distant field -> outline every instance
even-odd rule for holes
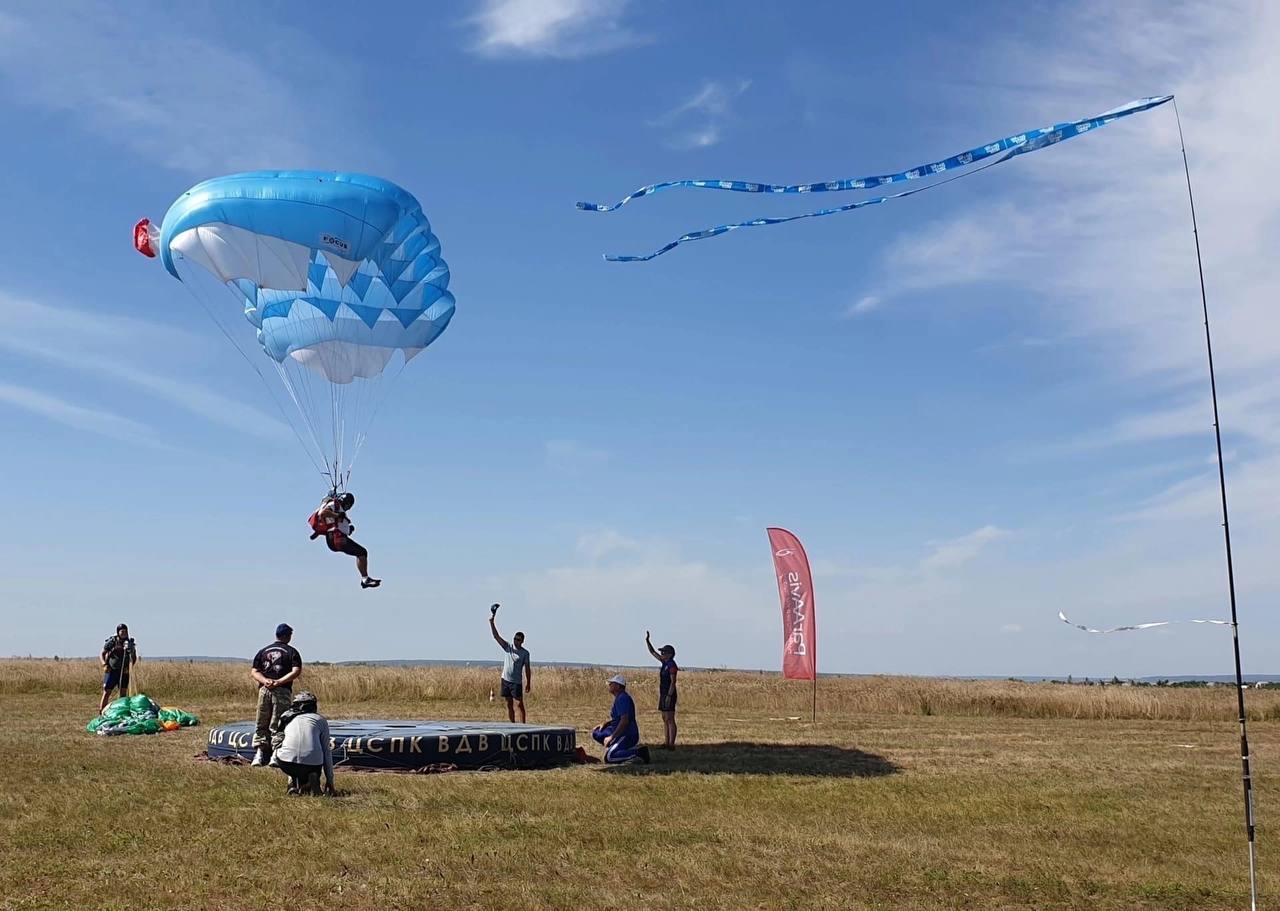
[[[646,767],[579,766],[551,771],[391,775],[339,773],[337,800],[285,798],[280,773],[197,762],[207,726],[251,716],[254,697],[243,665],[158,663],[139,665],[140,687],[158,700],[197,711],[206,727],[149,737],[99,738],[82,732],[98,703],[92,662],[0,661],[0,742],[6,778],[0,801],[0,908],[377,908],[1020,909],[1220,909],[1248,907],[1233,690],[1058,686],[1050,683],[842,677],[821,682],[818,725],[808,723],[808,686],[764,674],[700,672],[681,677],[682,748]],[[303,678],[330,717],[499,718],[500,705],[488,701],[493,671],[468,668],[316,667]],[[530,720],[573,723],[584,734],[608,709],[600,670],[535,670]],[[1280,691],[1249,692],[1257,780],[1264,896],[1280,883],[1268,867],[1269,769],[1280,744]],[[655,673],[632,674],[644,733],[659,736]]]

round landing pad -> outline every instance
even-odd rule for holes
[[[443,762],[467,769],[487,767],[527,768],[551,766],[571,762],[575,749],[575,729],[568,727],[461,721],[355,720],[329,720],[335,766],[351,768],[415,770]],[[247,721],[214,727],[209,731],[207,753],[210,758],[239,757],[252,760],[255,723]]]

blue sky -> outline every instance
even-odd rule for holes
[[[193,4],[162,12],[89,5],[8,4],[0,14],[0,193],[8,204],[0,226],[0,406],[10,539],[0,563],[0,654],[87,654],[124,618],[147,654],[251,654],[283,618],[313,659],[489,656],[485,606],[502,600],[504,627],[525,629],[534,659],[642,663],[646,628],[692,665],[778,667],[780,615],[763,527],[783,524],[806,541],[815,570],[821,670],[837,672],[1118,675],[1230,671],[1229,637],[1216,627],[1094,638],[1061,625],[1058,610],[1091,625],[1227,615],[1211,424],[1194,263],[1173,111],[1167,106],[929,194],[866,211],[695,243],[644,266],[604,264],[601,252],[643,252],[679,233],[739,217],[805,211],[814,200],[673,191],[608,215],[575,212],[576,199],[611,200],[651,180],[695,176],[799,182],[894,170],[1026,128],[1095,113],[1141,96],[1177,92],[1193,161],[1219,367],[1246,670],[1276,671],[1280,469],[1280,337],[1274,312],[1280,191],[1257,178],[1274,162],[1280,130],[1269,99],[1280,81],[1280,12],[1264,4],[991,4],[975,11],[919,2],[867,15],[839,2],[743,13],[741,5],[577,0],[479,0],[473,3],[392,6],[367,23],[339,4]],[[405,372],[383,407],[355,475],[356,522],[384,588],[363,593],[348,562],[307,539],[304,519],[324,490],[254,375],[177,282],[130,250],[130,227],[206,176],[261,167],[361,170],[391,178],[417,194],[442,241],[459,307],[449,331]]]

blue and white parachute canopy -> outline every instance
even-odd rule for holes
[[[161,261],[170,273],[179,278],[260,376],[260,367],[271,363],[283,387],[266,384],[318,468],[337,487],[346,479],[390,380],[400,373],[388,365],[407,363],[440,336],[454,315],[455,299],[448,289],[450,273],[433,230],[415,197],[389,181],[361,174],[311,171],[260,171],[215,178],[192,187],[172,205],[158,230],[145,219],[134,228],[136,249]]]
[[[450,274],[428,220],[414,197],[394,183],[364,174],[314,171],[258,171],[205,180],[182,195],[169,210],[158,233],[141,222],[134,238],[140,252],[159,256],[168,272],[181,279],[179,264],[183,260],[197,264],[238,292],[263,351],[279,364],[290,358],[336,385],[378,375],[398,350],[407,362],[443,333],[454,313],[455,300],[448,290]]]

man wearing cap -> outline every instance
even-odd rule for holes
[[[252,744],[256,752],[251,765],[258,766],[267,764],[270,753],[279,748],[283,740],[282,715],[289,709],[292,699],[292,685],[302,672],[302,660],[298,651],[290,645],[293,630],[286,622],[277,625],[275,641],[258,652],[252,662],[251,676],[259,686],[256,728]]]
[[[606,748],[605,763],[650,762],[649,747],[641,745],[634,701],[626,691],[626,679],[620,675],[615,675],[607,681],[610,694],[614,697],[610,718],[593,729],[592,737]]]

